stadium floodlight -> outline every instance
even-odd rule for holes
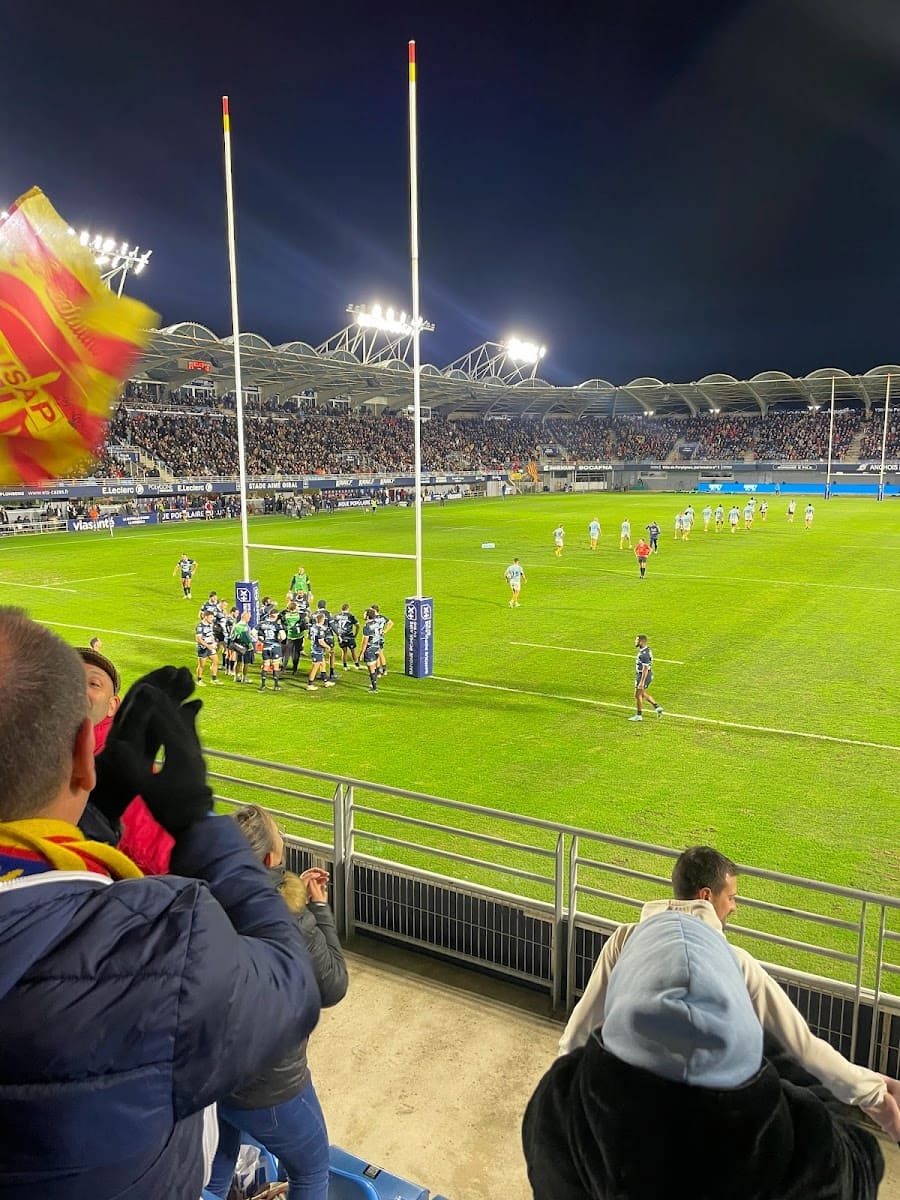
[[[138,246],[131,246],[126,242],[119,243],[113,237],[99,233],[93,234],[87,229],[77,232],[72,228],[68,229],[70,236],[77,236],[80,245],[91,250],[94,256],[94,260],[105,282],[112,290],[114,281],[118,276],[117,294],[121,296],[128,273],[141,274],[148,264],[153,250],[143,250]]]
[[[339,352],[351,353],[363,365],[376,365],[394,361],[407,361],[417,333],[433,332],[435,325],[421,317],[415,324],[406,311],[377,303],[369,305],[347,305],[346,312],[352,316],[352,322],[317,347],[317,353],[327,357]]]
[[[505,344],[508,357],[515,362],[529,365],[538,363],[546,354],[546,347],[514,336],[507,339]]]
[[[449,364],[441,371],[445,375],[458,372],[473,382],[498,380],[513,385],[534,379],[538,364],[546,355],[546,346],[513,335],[502,342],[485,342]]]
[[[360,305],[348,305],[346,311],[353,315],[355,324],[360,328],[375,330],[388,334],[394,334],[403,337],[413,337],[415,330],[412,320],[405,311],[396,312],[392,306],[383,311],[381,304],[376,303],[370,306]],[[418,323],[419,332],[433,332],[434,325],[420,316]]]

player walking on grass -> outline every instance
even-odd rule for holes
[[[647,559],[651,552],[651,546],[641,537],[635,547],[634,551],[639,567],[640,578],[643,579],[645,575]]]
[[[653,707],[658,718],[663,715],[663,709],[651,696],[648,689],[653,679],[652,663],[653,657],[646,635],[638,635],[635,640],[635,646],[637,650],[636,665],[635,692],[636,714],[630,717],[630,721],[643,721],[643,704],[645,700]]]
[[[788,522],[793,523],[796,510],[796,502],[792,499],[788,503],[787,514]]]
[[[811,529],[814,517],[814,508],[812,503],[808,503],[805,509],[804,517],[805,523],[805,527],[807,530]]]
[[[733,535],[737,532],[740,516],[740,511],[736,504],[733,504],[729,511],[728,518],[729,519],[730,531]]]
[[[590,549],[596,551],[598,539],[602,532],[599,520],[595,518],[590,522],[589,527]]]
[[[658,542],[661,531],[660,527],[657,521],[653,520],[645,527],[649,537],[649,542],[652,553],[659,553]]]
[[[564,545],[564,529],[562,525],[556,527],[553,533],[555,548],[555,556],[558,557],[562,556]]]
[[[315,681],[319,674],[326,675],[327,669],[326,661],[329,652],[329,648],[326,638],[327,633],[325,611],[318,610],[310,627],[310,653],[312,665],[306,686],[307,690],[319,690]],[[322,683],[326,687],[335,687],[335,682],[325,676]]]
[[[631,543],[630,538],[631,530],[629,518],[622,521],[620,531],[620,550],[624,548],[626,541],[630,549]]]
[[[764,498],[760,505],[760,518],[763,523],[767,522],[766,521],[768,508],[768,503]]]
[[[352,660],[353,665],[357,670],[361,669],[357,654],[357,637],[359,630],[359,621],[351,611],[348,603],[344,603],[340,611],[334,618],[334,627],[337,635],[338,643],[342,653],[342,666],[345,671],[349,669],[348,658],[348,652]]]
[[[515,558],[505,572],[505,577],[509,584],[512,592],[512,596],[509,602],[509,607],[519,607],[519,597],[522,583],[528,582],[518,558]]]
[[[704,533],[708,533],[709,528],[712,515],[712,510],[711,506],[707,504],[702,511],[702,515],[704,526]]]
[[[177,562],[173,571],[173,576],[180,571],[181,579],[183,590],[184,598],[191,599],[191,582],[198,565],[197,561],[192,559],[186,554],[182,554],[181,558]]]
[[[714,515],[715,519],[715,528],[717,533],[721,531],[724,526],[724,507],[720,502],[716,507]]]

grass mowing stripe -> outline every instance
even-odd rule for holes
[[[663,716],[667,717],[725,728],[819,741],[900,753],[900,745],[873,742],[824,734],[757,725],[676,712],[665,708]],[[618,710],[631,711],[635,706],[594,699],[486,683],[443,676],[433,675],[436,680],[468,687],[499,691]]]

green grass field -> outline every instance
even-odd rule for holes
[[[435,678],[419,682],[402,676],[403,600],[414,589],[412,562],[253,550],[250,565],[263,590],[280,599],[297,564],[306,565],[316,593],[334,608],[348,600],[358,617],[374,601],[397,623],[387,642],[391,671],[376,696],[368,695],[364,673],[349,672],[336,688],[306,694],[291,680],[278,695],[233,685],[204,689],[202,731],[206,745],[566,822],[667,846],[710,840],[739,861],[857,887],[900,893],[898,770],[900,766],[900,689],[894,640],[900,587],[900,504],[844,499],[817,504],[813,531],[784,519],[785,501],[773,498],[767,523],[736,535],[703,533],[700,519],[687,543],[674,542],[673,518],[684,496],[599,494],[456,502],[424,511],[425,592],[436,600]],[[76,644],[97,633],[128,681],[162,661],[191,665],[196,608],[212,587],[229,596],[241,566],[239,525],[216,522],[91,534],[12,538],[0,542],[0,602],[21,605]],[[251,521],[251,541],[402,552],[413,549],[413,516],[410,510],[351,511],[297,522],[274,516]],[[635,633],[647,632],[657,661],[653,692],[666,710],[664,719],[631,723]],[[627,515],[636,534],[654,516],[663,527],[660,550],[641,582],[632,552],[618,549],[619,522]],[[172,569],[182,549],[199,561],[192,604],[185,601]],[[520,609],[511,610],[503,571],[516,554],[528,573]],[[599,549],[590,553],[586,525],[596,513],[604,527]],[[562,521],[567,533],[564,557],[554,558],[551,530]]]

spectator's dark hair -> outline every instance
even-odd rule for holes
[[[3,715],[0,724],[0,822],[32,818],[53,800],[72,771],[72,755],[79,727],[89,713],[85,672],[80,654],[45,627],[31,620],[23,610],[0,606],[0,693],[3,697]]]
[[[685,900],[695,898],[702,889],[708,888],[713,892],[719,892],[725,885],[727,875],[735,876],[739,873],[736,865],[727,857],[711,847],[701,845],[685,849],[676,861],[672,874],[672,881],[675,898]]]

